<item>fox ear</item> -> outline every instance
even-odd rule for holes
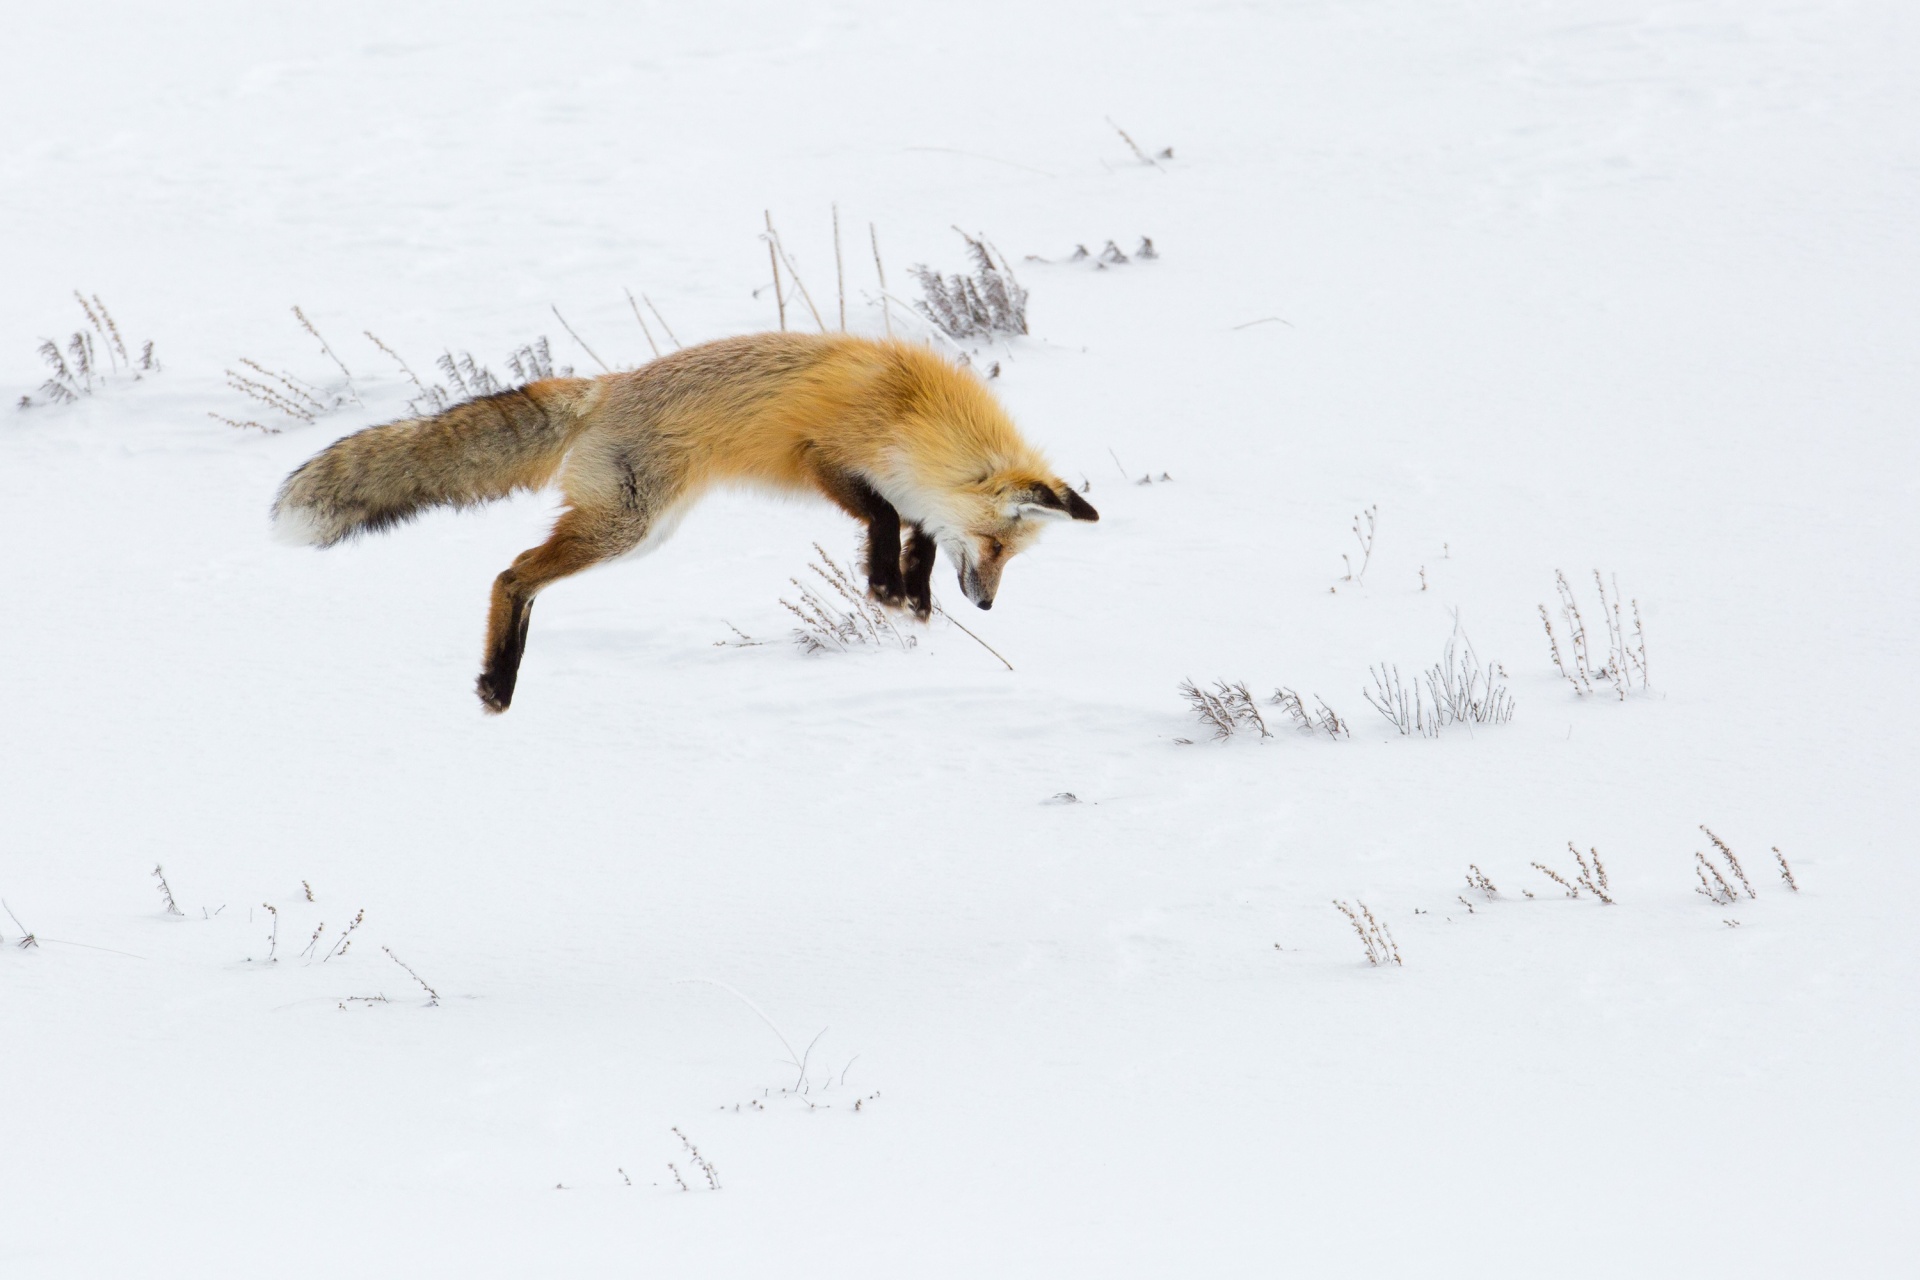
[[[1062,485],[1059,490],[1043,485],[1034,485],[1018,494],[1016,501],[1016,511],[1020,516],[1032,518],[1098,521],[1098,512],[1068,486]]]
[[[1016,518],[1039,519],[1068,519],[1065,503],[1052,488],[1042,483],[1035,482],[1022,485],[1008,494],[1007,515]]]

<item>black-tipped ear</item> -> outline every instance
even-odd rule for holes
[[[1042,484],[1035,484],[1020,491],[1016,500],[1022,505],[1031,505],[1062,513],[1068,512],[1068,506],[1059,493],[1050,487]]]
[[[1096,509],[1082,498],[1069,486],[1065,495],[1065,509],[1071,519],[1078,521],[1098,522],[1100,516]]]

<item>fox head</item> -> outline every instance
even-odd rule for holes
[[[1057,520],[1098,521],[1099,513],[1063,480],[1039,473],[1009,471],[993,474],[965,488],[952,503],[952,522],[926,530],[942,548],[956,569],[961,592],[982,611],[992,607],[1006,561],[1032,543],[1045,523]]]

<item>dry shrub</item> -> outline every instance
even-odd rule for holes
[[[1211,728],[1213,737],[1221,742],[1231,738],[1237,729],[1244,727],[1255,730],[1263,740],[1273,736],[1267,726],[1255,700],[1244,682],[1231,684],[1217,680],[1212,691],[1202,689],[1189,679],[1178,687],[1200,720]]]
[[[1606,905],[1614,905],[1606,870],[1596,848],[1590,848],[1591,861],[1571,841],[1567,845],[1575,858],[1578,869],[1573,882],[1544,864],[1536,861],[1531,864],[1561,887],[1568,898],[1579,899],[1584,889]]]
[[[1723,875],[1720,865],[1703,853],[1696,851],[1696,875],[1700,883],[1694,890],[1716,905],[1732,905],[1742,891],[1750,901],[1758,896],[1733,849],[1702,823],[1699,827],[1724,862],[1728,874]],[[1775,852],[1789,887],[1798,890],[1783,855],[1775,848]]]
[[[1272,704],[1281,706],[1301,733],[1312,735],[1323,732],[1335,740],[1351,736],[1347,724],[1319,695],[1315,695],[1315,707],[1309,708],[1297,691],[1285,686],[1279,686],[1270,700]]]
[[[1442,659],[1409,685],[1394,664],[1369,669],[1375,688],[1362,691],[1370,704],[1403,736],[1437,737],[1445,727],[1455,724],[1496,724],[1509,722],[1515,710],[1514,698],[1504,684],[1505,671],[1498,663],[1481,663],[1472,645],[1457,629],[1446,645]]]
[[[139,358],[130,355],[114,317],[97,294],[89,296],[74,290],[74,297],[86,318],[86,326],[76,330],[62,343],[52,339],[43,339],[38,352],[52,373],[38,390],[48,404],[68,404],[93,394],[116,379],[140,380],[147,374],[161,371],[151,340],[144,343]],[[25,410],[41,403],[24,394],[16,407]]]
[[[1605,630],[1605,659],[1596,665],[1593,642],[1569,580],[1558,570],[1555,583],[1562,623],[1568,637],[1568,649],[1564,654],[1546,605],[1537,606],[1549,641],[1551,656],[1556,668],[1581,696],[1594,692],[1599,681],[1611,688],[1622,701],[1632,687],[1649,688],[1646,646],[1640,608],[1637,599],[1624,602],[1631,608],[1632,632],[1628,633],[1622,595],[1615,574],[1610,594],[1607,581],[1597,569],[1592,572],[1600,600],[1600,614]]]
[[[1026,314],[1028,291],[1018,283],[1007,260],[983,238],[960,232],[976,270],[972,277],[956,274],[945,278],[921,263],[910,270],[920,284],[925,297],[914,306],[941,331],[953,339],[990,338],[998,334],[1023,335],[1028,333]]]

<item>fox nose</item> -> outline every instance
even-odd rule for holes
[[[978,608],[984,611],[992,609],[993,603],[992,599],[983,599],[976,602]]]

